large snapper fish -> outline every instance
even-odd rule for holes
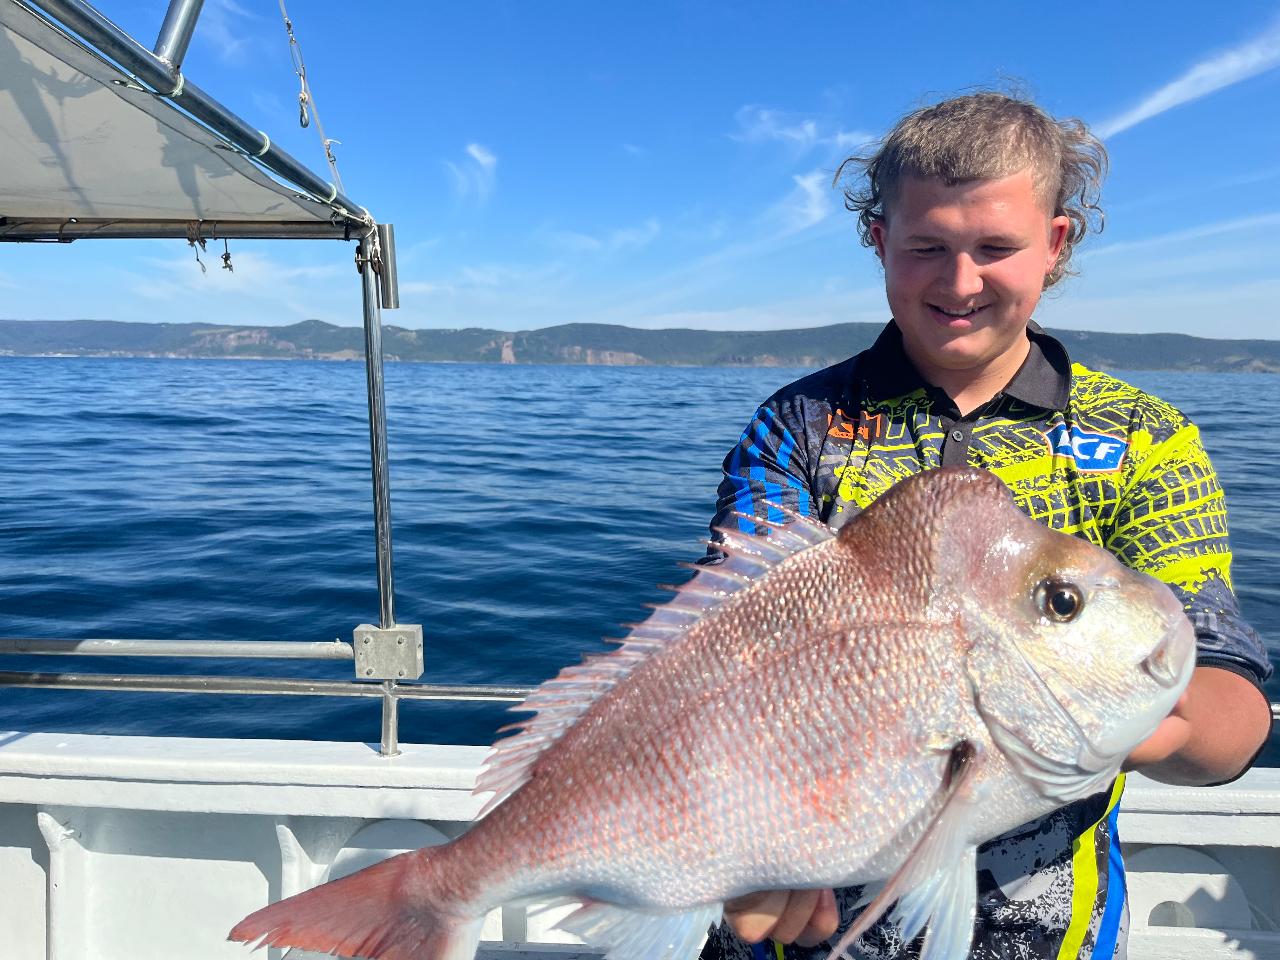
[[[476,789],[494,793],[480,822],[451,843],[406,854],[257,911],[234,928],[231,939],[384,960],[473,960],[485,912],[507,902],[566,897],[582,905],[560,925],[619,960],[690,960],[730,898],[761,889],[877,885],[880,891],[832,952],[840,956],[890,905],[907,941],[927,926],[925,958],[954,960],[967,954],[976,908],[976,845],[1058,807],[1106,788],[1131,750],[1171,711],[1195,668],[1192,627],[1170,589],[1086,542],[1051,531],[1020,513],[1000,480],[977,469],[940,469],[903,481],[837,533],[797,516],[760,538],[725,530],[727,562],[703,568],[613,652],[572,667],[539,688],[523,705],[537,714],[495,747]]]

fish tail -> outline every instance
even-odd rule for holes
[[[229,940],[307,950],[344,957],[397,960],[474,960],[484,915],[452,900],[436,880],[440,872],[431,868],[429,849],[398,855],[373,866],[265,907],[242,920],[229,934]],[[441,887],[443,895],[435,898],[432,887]]]

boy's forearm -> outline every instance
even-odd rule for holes
[[[1256,687],[1243,677],[1228,670],[1202,665],[1196,669],[1184,700],[1162,730],[1178,745],[1167,756],[1133,765],[1143,774],[1155,780],[1176,785],[1204,785],[1222,782],[1238,776],[1257,753],[1272,728],[1269,703]]]

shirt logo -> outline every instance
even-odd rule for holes
[[[1128,446],[1127,440],[1121,437],[1082,430],[1074,425],[1069,432],[1065,424],[1059,424],[1044,434],[1052,455],[1071,458],[1080,472],[1116,472],[1122,465]]]
[[[863,410],[855,422],[842,410],[837,407],[834,418],[828,413],[828,426],[829,434],[833,439],[852,440],[856,438],[869,444],[882,438],[885,434],[886,422],[883,414],[872,415]]]

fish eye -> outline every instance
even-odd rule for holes
[[[1062,623],[1070,622],[1080,613],[1084,604],[1084,598],[1079,588],[1070,582],[1049,579],[1040,583],[1036,590],[1035,597],[1038,608],[1050,619]]]

